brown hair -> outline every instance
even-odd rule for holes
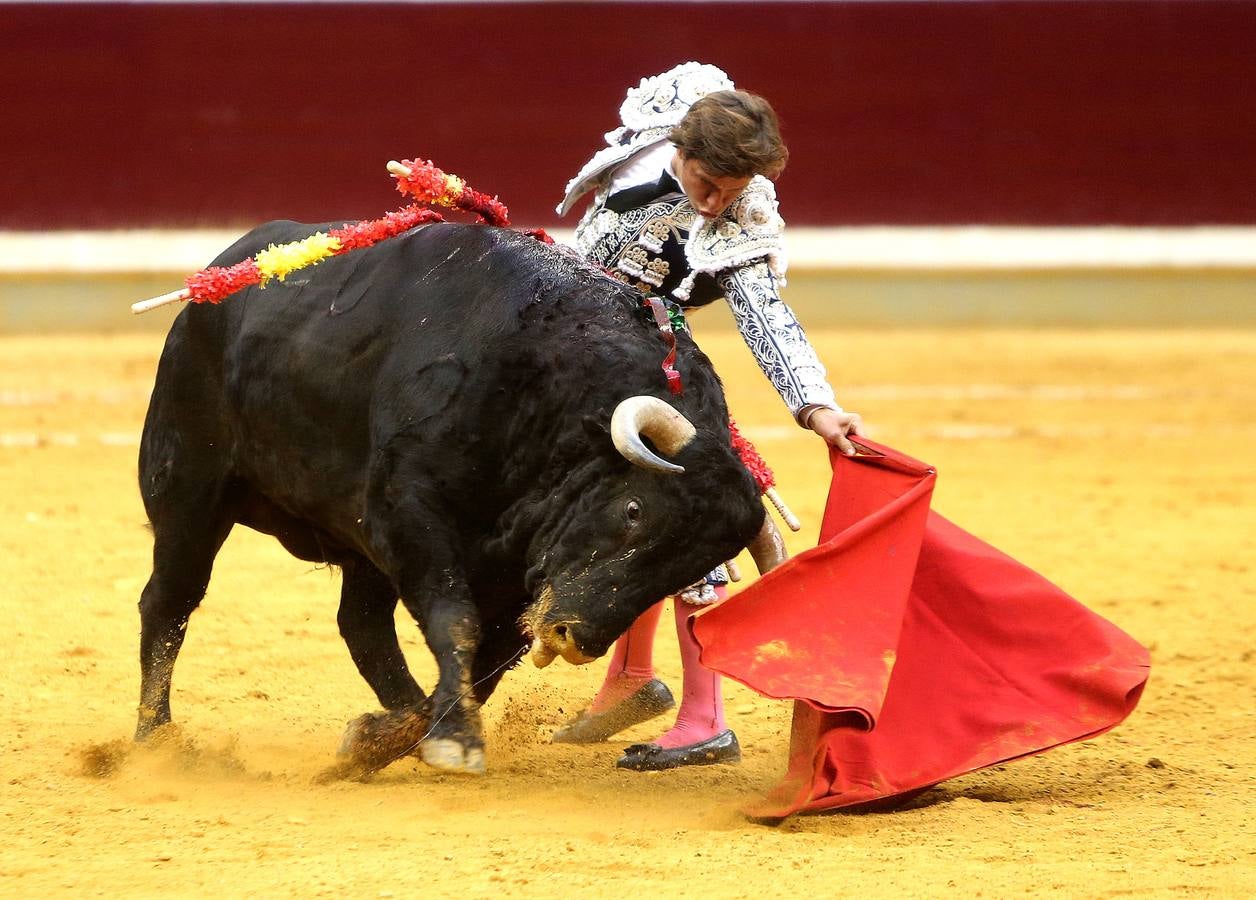
[[[788,151],[781,138],[777,116],[767,100],[757,95],[742,91],[718,91],[702,97],[692,105],[680,123],[670,133],[669,138],[685,157],[694,158],[712,175],[741,178],[761,174],[773,179],[782,172],[788,158]]]

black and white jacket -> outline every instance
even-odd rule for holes
[[[569,184],[558,213],[565,214],[581,196],[592,191],[594,200],[576,228],[576,248],[585,257],[622,280],[690,309],[724,297],[732,310],[739,331],[761,367],[795,417],[804,416],[817,406],[839,409],[825,371],[792,311],[779,297],[786,269],[781,220],[773,184],[756,176],[729,208],[713,221],[700,216],[674,182],[662,177],[658,191],[644,191],[649,198],[625,207],[622,198],[632,196],[618,176],[648,155],[666,159],[667,135],[695,100],[713,91],[733,88],[732,82],[714,66],[689,63],[643,81],[630,91],[620,111],[623,126],[605,135],[609,146],[598,152]],[[664,173],[660,171],[642,177],[649,181]]]

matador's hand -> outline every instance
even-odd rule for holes
[[[847,436],[859,436],[863,434],[861,417],[858,413],[839,412],[826,408],[821,408],[812,413],[807,425],[829,444],[836,447],[846,455],[855,455],[856,449]]]

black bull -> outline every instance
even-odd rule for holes
[[[205,593],[216,554],[236,523],[273,535],[296,557],[342,567],[339,629],[361,675],[389,711],[425,704],[433,723],[418,750],[433,766],[474,771],[484,767],[479,707],[529,646],[540,664],[558,655],[577,663],[599,657],[641,612],[745,548],[767,524],[752,478],[731,449],[725,401],[709,361],[686,334],[677,335],[683,395],[670,396],[660,366],[666,348],[637,293],[532,238],[489,227],[437,223],[233,296],[220,306],[190,305],[173,323],[161,359],[140,447],[140,487],[154,534],[154,569],[140,599],[142,683],[137,738],[170,720],[170,680],[188,620]],[[438,682],[429,700],[412,677],[398,644],[393,615],[398,596],[417,621],[438,665]],[[250,232],[218,258],[216,265],[236,263],[268,245],[307,237],[315,227],[279,221]]]

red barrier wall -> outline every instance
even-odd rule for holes
[[[386,158],[421,155],[508,201],[517,223],[553,225],[561,188],[611,128],[624,90],[639,78],[693,57],[722,65],[741,86],[769,96],[781,113],[793,157],[779,187],[787,220],[794,224],[1169,224],[1256,223],[1256,3],[1241,0],[1099,0],[1026,2],[669,3],[152,5],[94,4],[0,5],[0,228],[241,225],[279,216],[312,221],[377,214],[400,203],[382,169]]]

